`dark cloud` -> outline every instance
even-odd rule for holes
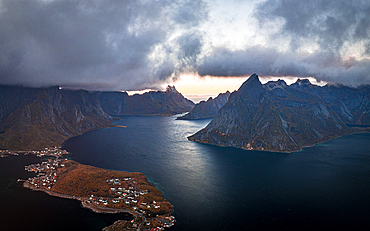
[[[189,0],[187,1],[180,1],[179,4],[179,10],[174,12],[174,20],[178,23],[188,26],[195,26],[199,25],[199,21],[200,22],[207,18],[208,14],[208,11],[201,9],[206,9],[207,7],[206,3],[202,1],[193,0]]]
[[[291,47],[295,49],[300,47],[301,43],[309,41],[318,43],[321,49],[330,50],[334,52],[339,52],[346,44],[344,43],[363,42],[363,52],[370,55],[370,21],[369,17],[370,13],[370,1],[356,0],[349,1],[347,0],[314,0],[306,1],[284,0],[268,0],[259,4],[256,8],[254,15],[262,26],[268,23],[280,20],[283,24],[282,28],[278,33],[291,41]]]
[[[179,46],[178,58],[180,62],[180,67],[181,67],[180,71],[195,71],[197,68],[199,55],[201,54],[201,50],[203,46],[203,39],[202,35],[198,32],[194,33],[194,32],[186,34],[185,34],[178,38],[177,42]]]
[[[169,0],[159,1],[87,0],[52,0],[48,1],[38,0],[1,0],[0,5],[0,83],[36,86],[58,85],[75,87],[79,86],[92,89],[121,89],[126,90],[152,87],[170,77],[175,72],[178,60],[172,58],[174,49],[166,44],[171,34],[198,25],[207,15],[206,5],[200,1],[173,1]],[[181,44],[186,56],[192,56],[190,48]]]
[[[217,25],[219,30],[231,24],[223,24],[225,20],[217,20],[225,15],[213,15],[211,24],[204,23],[209,19],[208,5],[203,1],[184,0],[138,1],[124,0],[0,0],[0,84],[21,84],[31,86],[42,86],[57,85],[94,90],[139,90],[147,88],[155,88],[185,72],[197,72],[202,76],[208,75],[219,76],[244,76],[256,72],[262,76],[282,76],[314,77],[320,80],[356,85],[363,83],[370,83],[370,61],[366,58],[370,53],[370,1],[314,0],[309,1],[267,0],[258,4],[254,10],[253,17],[248,23],[259,22],[259,31],[250,31],[271,47],[259,46],[247,46],[236,49],[232,40],[220,43],[215,36],[219,33],[210,25]],[[319,50],[302,53],[308,47],[317,47]],[[219,34],[233,33],[227,28]],[[278,29],[271,30],[271,25],[279,25]],[[220,7],[228,2],[219,1]],[[283,47],[286,43],[290,44],[289,48]]]
[[[213,52],[203,58],[202,62],[199,66],[198,73],[202,76],[208,75],[215,76],[247,76],[255,72],[262,76],[278,76],[311,77],[329,82],[346,84],[351,85],[370,84],[370,61],[367,57],[370,53],[370,1],[316,0],[305,1],[287,0],[267,0],[256,5],[253,15],[258,21],[261,30],[256,34],[269,34],[267,42],[272,47],[258,46],[249,47],[238,50],[231,50],[225,47],[219,47],[213,48]],[[286,42],[291,45],[286,49],[278,44]],[[309,52],[303,52],[309,46],[318,48]]]
[[[362,84],[370,84],[370,59],[362,59],[360,62],[353,58],[345,59],[333,52],[329,51],[325,51],[309,53],[285,52],[280,52],[275,49],[257,46],[242,50],[232,51],[223,47],[214,49],[213,53],[203,59],[202,64],[199,65],[198,72],[200,76],[229,76],[233,77],[238,76],[248,76],[255,72],[262,76],[295,77],[315,77],[318,81],[322,80],[333,83],[339,83],[356,86]]]

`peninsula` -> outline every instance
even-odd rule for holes
[[[150,184],[142,173],[107,170],[87,165],[80,164],[72,160],[60,158],[54,158],[37,164],[33,164],[25,167],[25,170],[36,173],[37,175],[24,181],[23,186],[33,190],[44,191],[50,195],[65,198],[81,200],[82,206],[92,210],[98,213],[128,213],[132,215],[133,219],[129,221],[117,221],[110,226],[103,229],[107,231],[112,230],[150,230],[161,229],[172,226],[175,222],[174,217],[170,215],[173,210],[173,206],[166,200],[162,196],[161,192]]]

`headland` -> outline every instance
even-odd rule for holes
[[[117,221],[110,226],[104,228],[105,231],[116,230],[146,230],[163,229],[174,225],[175,219],[171,214],[173,210],[171,203],[164,199],[161,192],[150,184],[142,173],[108,170],[86,165],[80,164],[72,160],[66,159],[59,155],[52,159],[48,159],[40,163],[25,166],[25,170],[36,173],[37,175],[24,181],[23,186],[34,190],[46,192],[50,195],[64,198],[75,199],[81,201],[82,206],[98,213],[130,213],[134,218],[130,221]]]

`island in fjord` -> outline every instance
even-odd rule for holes
[[[160,228],[169,227],[174,224],[174,217],[170,215],[173,210],[172,204],[163,198],[161,192],[150,184],[142,173],[136,172],[128,172],[108,170],[86,165],[83,165],[71,160],[55,158],[57,159],[49,159],[39,164],[30,165],[25,167],[25,170],[37,173],[37,176],[30,178],[24,182],[24,186],[31,189],[43,191],[53,196],[80,200],[83,206],[92,210],[98,213],[128,213],[132,215],[133,219],[129,221],[120,220],[105,228],[106,231],[113,230],[150,230]]]

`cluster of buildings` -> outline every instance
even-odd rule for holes
[[[48,160],[41,163],[33,164],[26,166],[25,165],[25,170],[30,172],[34,172],[38,175],[29,179],[28,178],[27,183],[36,188],[38,188],[42,187],[50,190],[55,183],[56,183],[57,177],[57,168],[60,167],[64,167],[63,160],[57,158],[55,159],[48,159]]]
[[[134,212],[134,214],[140,214],[144,219],[142,223],[136,223],[136,220],[132,225],[132,227],[145,224],[146,229],[142,226],[143,230],[161,230],[167,227],[174,226],[175,220],[173,216],[166,217],[155,215],[160,207],[160,202],[156,202],[155,200],[149,200],[150,197],[144,196],[149,191],[140,189],[134,178],[126,177],[121,179],[117,178],[107,179],[106,182],[109,186],[109,191],[112,196],[106,197],[101,197],[93,195],[87,198],[80,198],[86,203],[94,207],[96,206],[102,209],[121,209]],[[42,151],[31,151],[24,154],[32,153],[41,156],[47,155],[56,157],[39,163],[25,166],[25,170],[37,174],[36,176],[25,181],[25,186],[36,189],[49,190],[56,184],[58,176],[64,170],[60,169],[64,167],[67,159],[63,159],[60,157],[68,152],[61,150],[55,147],[56,148],[46,148]],[[144,218],[144,214],[147,214],[147,218],[153,217],[149,221]],[[5,154],[2,150],[1,154]]]
[[[145,214],[145,210],[143,209],[157,209],[161,206],[156,204],[156,200],[151,202],[147,201],[143,198],[142,198],[139,203],[139,196],[149,193],[137,187],[135,187],[136,181],[135,181],[131,178],[124,178],[124,181],[126,181],[131,185],[127,189],[123,187],[124,188],[120,187],[116,188],[117,187],[111,187],[110,190],[115,193],[118,197],[118,198],[112,200],[113,203],[119,203],[122,199],[126,205],[136,205],[132,208],[144,214]],[[108,183],[113,185],[121,185],[120,178],[115,178],[117,179],[112,179],[105,181]]]
[[[48,147],[50,148],[45,148],[45,150],[39,151],[30,151],[29,153],[35,154],[39,157],[41,157],[45,155],[49,156],[60,157],[61,155],[65,155],[69,153],[68,152],[64,150],[62,150],[57,147]]]
[[[23,155],[33,154],[37,155],[39,157],[46,156],[44,155],[49,156],[59,157],[62,155],[70,154],[65,150],[62,150],[57,147],[53,146],[55,147],[50,147],[46,148],[43,150],[21,151],[2,150],[0,150],[0,157],[5,158],[3,157],[7,157],[10,155],[14,155],[25,154]]]
[[[18,153],[10,151],[11,150],[0,150],[0,157],[3,158],[8,157],[10,155],[20,155]]]
[[[118,178],[113,179],[109,179],[105,181],[111,186],[109,190],[117,196],[114,198],[107,199],[99,197],[99,198],[93,195],[90,196],[86,202],[89,203],[94,202],[99,205],[101,203],[107,206],[109,202],[115,204],[120,203],[120,202],[125,204],[133,209],[145,214],[145,209],[156,209],[160,208],[156,201],[146,201],[146,199],[140,196],[147,194],[148,192],[139,188],[135,186],[136,182],[133,178],[124,178],[125,183],[121,182],[122,181]],[[125,187],[120,185],[130,185]]]
[[[145,190],[143,190],[136,186],[136,181],[130,177],[121,179],[119,178],[106,179],[106,183],[110,186],[109,191],[114,194],[114,197],[108,198],[99,197],[92,195],[84,202],[88,203],[92,203],[99,206],[103,205],[109,208],[108,204],[117,204],[126,205],[122,208],[121,206],[118,207],[122,209],[126,207],[130,211],[134,211],[143,215],[146,214],[150,217],[150,213],[157,209],[161,207],[158,202],[153,200],[149,200],[142,195],[149,193]],[[150,221],[146,220],[144,224],[143,230],[162,230],[166,227],[170,227],[174,225],[176,219],[172,216],[166,217],[162,217],[154,216]],[[132,219],[131,224],[132,228],[137,228],[140,223]],[[155,226],[158,226],[154,228],[144,228],[147,227],[152,227]]]

